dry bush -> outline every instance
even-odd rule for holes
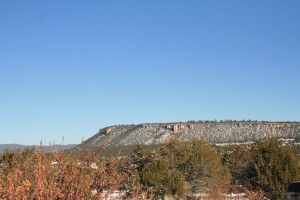
[[[67,151],[53,152],[46,155],[42,148],[36,151],[22,150],[24,151],[7,151],[0,155],[0,199],[112,199],[111,194],[118,190],[125,189],[129,186],[126,185],[129,175],[133,169],[121,165],[122,158],[115,157],[109,159],[102,156],[98,152],[94,152],[87,150],[78,150],[76,157]],[[136,199],[146,199],[138,190],[134,190],[130,198]],[[113,197],[113,199],[118,198],[128,198],[122,192],[119,197]]]

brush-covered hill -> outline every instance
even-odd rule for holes
[[[219,121],[221,122],[213,121],[190,121],[186,122],[166,123],[148,123],[136,125],[119,125],[106,127],[99,130],[99,132],[90,138],[83,142],[83,148],[87,148],[100,147],[104,142],[108,146],[121,146],[141,144],[148,145],[153,145],[160,144],[166,140],[172,138],[176,138],[185,140],[189,140],[193,138],[199,138],[207,141],[213,144],[217,144],[253,142],[270,138],[299,140],[300,136],[300,122],[276,122],[254,121]]]

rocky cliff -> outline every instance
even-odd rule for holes
[[[168,139],[172,138],[176,138],[185,140],[189,140],[193,138],[199,138],[207,141],[213,144],[236,143],[251,142],[272,138],[283,139],[294,139],[300,136],[300,122],[275,122],[241,121],[219,122],[209,121],[211,122],[190,122],[168,123],[157,123],[134,125],[124,125],[112,126],[100,129],[98,133],[84,142],[82,147],[98,147],[106,141],[108,146],[117,146],[141,144],[149,145],[152,144],[159,144]]]

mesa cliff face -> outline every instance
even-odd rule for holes
[[[142,144],[148,145],[159,144],[171,138],[176,138],[184,140],[189,140],[195,138],[199,138],[207,141],[213,144],[232,143],[253,142],[270,138],[285,139],[292,139],[300,137],[300,122],[264,122],[236,121],[231,122],[191,122],[169,123],[157,123],[134,125],[124,125],[112,126],[100,129],[98,133],[87,140],[83,143],[83,147],[97,147],[106,142],[108,146],[118,146]]]

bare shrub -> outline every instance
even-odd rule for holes
[[[127,188],[126,182],[130,173],[133,169],[121,165],[122,158],[117,157],[111,158],[107,158],[100,155],[98,151],[78,150],[76,155],[70,151],[63,151],[57,152],[54,150],[51,154],[46,154],[42,148],[36,151],[27,149],[20,151],[6,151],[0,155],[0,199],[109,199],[114,192],[123,189]],[[136,199],[145,199],[138,190],[134,190],[132,194]],[[125,198],[125,191],[115,198]]]

